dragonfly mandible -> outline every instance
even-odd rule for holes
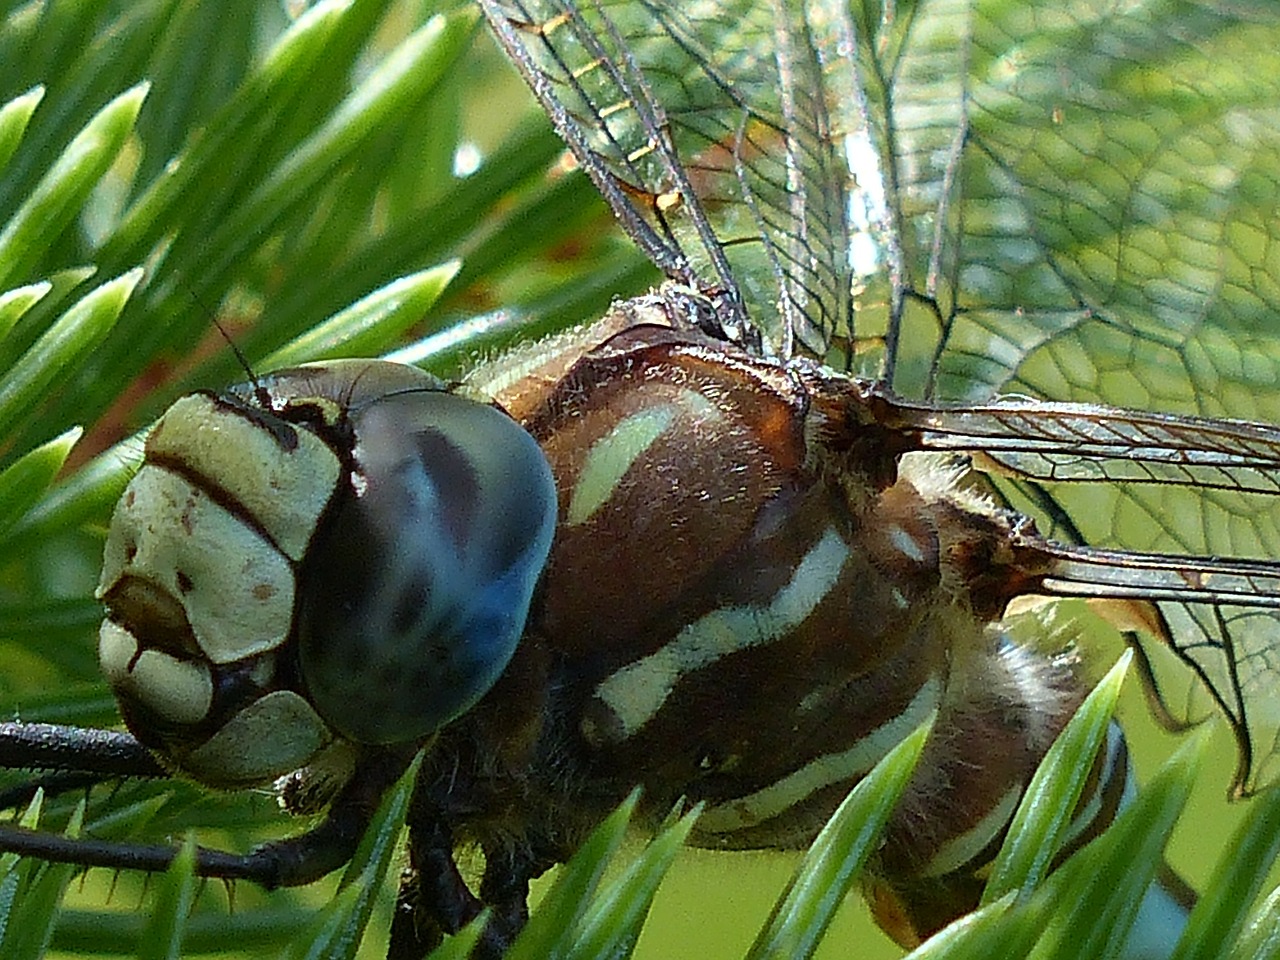
[[[434,737],[411,813],[411,865],[392,948],[407,957],[491,905],[499,916],[483,949],[497,954],[522,923],[527,880],[559,860],[639,779],[656,818],[682,796],[708,805],[694,838],[711,847],[801,846],[895,735],[934,708],[953,729],[931,754],[874,879],[880,917],[904,943],[924,936],[976,903],[972,890],[1028,776],[1081,695],[1070,661],[1013,648],[998,631],[1007,604],[1023,595],[1101,599],[1147,630],[1134,641],[1154,665],[1170,650],[1190,669],[1158,684],[1170,706],[1190,684],[1223,709],[1239,744],[1238,793],[1275,779],[1275,648],[1280,569],[1272,558],[1280,430],[1224,413],[1274,420],[1266,353],[1239,347],[1203,390],[1208,345],[1265,325],[1272,221],[1238,198],[1266,201],[1276,126],[1239,108],[1230,91],[1178,87],[1163,111],[1135,118],[1122,108],[1147,59],[1169,58],[1172,77],[1275,22],[1197,8],[1195,23],[1103,9],[1003,21],[997,12],[916,5],[481,3],[490,27],[629,234],[669,279],[658,292],[618,304],[601,322],[476,367],[461,390],[471,404],[487,398],[538,442],[559,499],[555,539],[481,522],[494,578],[519,587],[497,594],[518,623],[473,675],[450,643],[431,647],[456,698],[383,724],[396,681],[430,685],[391,655],[371,692],[330,684],[365,658],[364,597],[386,600],[390,634],[459,623],[426,601],[446,560],[396,554],[373,516],[384,468],[423,470],[454,497],[446,517],[491,520],[490,499],[467,504],[445,480],[502,472],[431,416],[398,412],[401,399],[454,399],[438,385],[375,363],[287,372],[222,396],[180,400],[151,435],[148,466],[117,513],[101,589],[109,610],[101,655],[132,731],[173,769],[217,785],[324,767],[331,824],[364,808],[419,744]],[[200,495],[234,516],[230,524],[282,572],[252,585],[251,599],[278,605],[279,641],[208,640],[224,626],[196,609],[202,577],[168,563],[138,502],[195,503]],[[252,494],[220,480],[190,438],[214,427],[281,450],[315,446],[334,479],[292,516],[266,516]],[[230,771],[221,735],[268,697],[301,726],[289,749]],[[1081,839],[1100,828],[1129,778],[1118,733],[1081,814]],[[452,855],[460,840],[478,843],[489,865],[477,896],[463,884]],[[408,437],[418,460],[380,459],[386,437]],[[195,511],[173,508],[167,529],[205,528]],[[1110,490],[1104,510],[1072,490],[1100,483]],[[361,577],[330,560],[357,542]],[[1218,148],[1216,169],[1191,175],[1204,144]],[[1186,527],[1141,522],[1167,512]],[[258,878],[280,881],[278,858]],[[398,510],[418,499],[397,487]]]

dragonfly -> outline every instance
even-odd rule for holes
[[[1274,494],[1273,365],[1258,342],[1272,313],[1249,283],[1266,281],[1267,230],[1235,243],[1227,239],[1240,221],[1265,221],[1243,198],[1275,177],[1266,171],[1277,145],[1272,111],[1237,111],[1208,92],[1188,96],[1214,118],[1203,126],[1172,110],[1135,119],[1123,110],[1123,87],[1144,57],[1187,57],[1177,75],[1221,44],[1224,55],[1250,29],[1274,29],[1274,19],[1249,6],[1226,12],[1189,4],[1187,25],[1098,2],[1066,15],[1039,11],[1017,32],[997,14],[960,4],[713,4],[680,11],[645,3],[505,4],[485,2],[486,18],[560,133],[636,243],[676,284],[703,294],[687,311],[725,340],[784,362],[802,356],[861,376],[874,418],[912,450],[965,451],[994,477],[1002,496],[1032,506],[1058,544],[1023,530],[1053,557],[1041,588],[1052,594],[1149,599],[1147,636],[1134,639],[1154,663],[1153,643],[1178,655],[1197,690],[1160,695],[1171,716],[1191,717],[1204,693],[1226,714],[1241,754],[1231,790],[1243,796],[1276,779],[1274,640]],[[1230,401],[1198,384],[1209,339],[1226,351],[1239,375],[1219,374]],[[1193,145],[1215,151],[1215,179],[1201,190],[1187,189]],[[1117,484],[1105,515],[1071,489],[1076,482]],[[1115,34],[1124,38],[1083,66],[1070,62],[1076,52]],[[1102,398],[1180,411],[1173,416],[1097,406]],[[1175,531],[1151,518],[1186,507],[1194,519]],[[1246,331],[1245,346],[1221,344],[1227,329]],[[1234,150],[1225,145],[1236,122],[1249,128]],[[1204,417],[1244,411],[1262,422]],[[1145,532],[1126,528],[1126,514],[1148,520]],[[1230,554],[1253,554],[1261,563],[1223,561]],[[1238,518],[1249,531],[1221,529]]]
[[[214,786],[284,775],[297,809],[331,804],[320,830],[233,863],[249,879],[301,883],[339,859],[368,806],[425,741],[431,746],[410,816],[410,869],[393,933],[393,955],[417,955],[490,905],[498,916],[480,950],[499,955],[523,922],[528,880],[556,862],[639,780],[656,819],[682,797],[706,804],[693,838],[710,847],[801,847],[872,762],[931,709],[983,753],[935,749],[870,881],[878,918],[903,943],[914,943],[977,903],[972,891],[1033,768],[1082,695],[1070,658],[1026,652],[1000,633],[1003,614],[1020,597],[1083,597],[1125,627],[1171,723],[1220,709],[1239,746],[1233,792],[1246,795],[1275,780],[1278,565],[1273,559],[1280,441],[1266,343],[1277,126],[1260,58],[1279,25],[1267,8],[1186,5],[1175,13],[1101,3],[1033,13],[945,3],[482,3],[490,28],[628,234],[668,278],[653,294],[619,303],[599,322],[480,365],[454,391],[390,365],[333,365],[264,376],[243,388],[175,403],[148,440],[148,462],[116,514],[100,591],[108,608],[100,655],[134,736],[92,749],[138,771],[156,761]],[[248,641],[196,589],[217,572],[164,569],[143,504],[169,504],[168,531],[213,523],[185,507],[198,493],[235,516],[216,522],[268,575],[243,587],[244,610],[274,605],[281,641]],[[458,565],[500,596],[497,612],[464,590],[437,606],[412,574],[450,565],[391,548],[422,489],[396,487],[390,527],[368,508],[406,440],[451,504],[437,545],[467,516],[481,559]],[[196,437],[212,425],[266,450],[314,448],[320,476],[289,516],[208,466]],[[426,644],[448,683],[418,704],[384,694],[431,686],[417,666],[364,644],[379,617],[390,635],[424,620],[452,641]],[[1098,831],[1130,780],[1116,731],[1080,815],[1079,842]],[[514,530],[493,519],[514,515],[487,450],[512,451],[529,512]],[[260,720],[296,723],[278,755],[233,766]],[[489,866],[475,894],[457,873],[454,845],[478,842]],[[334,681],[383,656],[373,692]],[[1147,90],[1150,62],[1168,63],[1167,90]],[[479,634],[501,649],[468,655]],[[342,564],[356,543],[359,576]]]

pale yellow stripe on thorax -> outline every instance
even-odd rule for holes
[[[624,419],[615,425],[611,431],[591,446],[586,455],[571,496],[565,521],[571,526],[583,523],[610,499],[618,483],[634,463],[669,427],[675,416],[675,408],[669,405],[651,407]]]
[[[941,684],[937,676],[930,676],[902,712],[855,742],[846,750],[817,757],[790,774],[751,794],[707,808],[699,818],[695,831],[704,834],[723,834],[757,825],[780,815],[820,790],[841,782],[851,782],[864,775],[896,745],[921,724],[938,703],[941,695]]]
[[[790,580],[766,603],[716,609],[683,628],[673,640],[657,651],[618,670],[599,684],[594,694],[609,707],[618,718],[624,739],[633,735],[658,713],[678,682],[687,675],[736,652],[771,643],[785,637],[814,611],[838,580],[850,550],[841,537],[830,527],[799,562]]]

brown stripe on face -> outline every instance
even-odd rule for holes
[[[335,452],[317,435],[250,406],[195,393],[176,401],[159,421],[146,442],[147,462],[181,476],[294,562],[301,558],[319,517],[337,485],[341,467]]]

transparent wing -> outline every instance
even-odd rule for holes
[[[1036,6],[964,0],[930,0],[893,4],[864,0],[728,0],[687,4],[616,0],[480,0],[496,35],[629,232],[667,276],[722,298],[730,328],[758,328],[776,353],[804,352],[886,380],[903,396],[975,399],[1013,388],[1049,397],[1252,417],[1251,408],[1201,407],[1200,377],[1226,377],[1234,387],[1277,373],[1274,345],[1237,338],[1265,323],[1280,282],[1275,156],[1280,135],[1280,12],[1267,0],[1157,0],[1139,5],[1108,0]]]
[[[880,423],[910,437],[918,449],[967,451],[981,457],[986,472],[1007,472],[1045,482],[1100,481],[1185,485],[1218,490],[1280,493],[1280,427],[1247,421],[1219,420],[1122,410],[1093,405],[1044,402],[1006,402],[969,406],[912,404],[881,395]]]
[[[1197,718],[1208,694],[1226,712],[1242,749],[1237,788],[1248,790],[1280,778],[1280,622],[1272,605],[1278,581],[1267,572],[1224,599],[1197,590],[1222,556],[1267,564],[1280,557],[1280,498],[1275,497],[1273,430],[1239,421],[1280,421],[1280,7],[1263,0],[1154,0],[1137,4],[1098,0],[1060,5],[948,0],[891,5],[854,0],[875,158],[884,174],[902,270],[890,296],[887,384],[897,396],[966,403],[965,410],[917,411],[918,439],[932,447],[970,450],[1001,476],[993,481],[1012,506],[1037,518],[1045,532],[1064,542],[1096,544],[1108,562],[1072,570],[1109,571],[1102,585],[1067,590],[1108,597],[1125,582],[1147,599],[1131,603],[1164,705],[1181,719]],[[1184,420],[1145,414],[1098,419],[1101,405],[1228,420]],[[1148,579],[1148,562],[1162,571],[1161,591]],[[1125,550],[1129,565],[1113,566],[1110,548]],[[1170,673],[1162,643],[1182,662]],[[1026,402],[989,403],[994,395]]]
[[[995,479],[1006,499],[1058,540],[1126,551],[1132,563],[1113,576],[1143,583],[1145,563],[1194,583],[1222,557],[1280,558],[1280,511],[1271,468],[1274,440],[1237,421],[1280,421],[1280,10],[1273,0],[1083,0],[1065,5],[967,0],[675,3],[480,0],[500,40],[633,237],[669,276],[720,299],[730,332],[759,330],[779,355],[799,350],[879,379],[886,396],[912,398],[942,421],[902,426],[937,446],[970,450],[1019,480]],[[1147,633],[1168,643],[1226,711],[1242,744],[1242,786],[1279,779],[1275,611],[1243,594],[1148,591]],[[1089,408],[1105,406],[1230,420],[1184,420],[1137,415],[1100,424]],[[1160,675],[1164,701],[1194,713],[1195,695],[1174,693]],[[1057,406],[989,402],[1000,395],[1061,401]],[[1248,584],[1269,602],[1277,582],[1268,575]],[[965,413],[935,405],[939,401],[966,403]]]
[[[1155,0],[1139,3],[1093,0],[1061,5],[935,0],[897,5],[893,16],[881,16],[881,3],[855,0],[863,75],[884,78],[881,88],[866,82],[877,162],[895,189],[889,199],[902,252],[903,302],[892,387],[903,396],[972,401],[1002,393],[1244,419],[1280,420],[1275,312],[1280,282],[1280,8],[1266,0]]]
[[[1027,523],[1012,530],[1012,544],[1029,552],[1014,562],[1020,573],[1010,581],[1010,590],[1110,601],[1098,611],[1131,635],[1141,654],[1144,674],[1162,716],[1175,725],[1196,722],[1215,704],[1228,719],[1240,750],[1233,791],[1244,795],[1280,779],[1280,560],[1275,524],[1280,488],[1280,428],[1260,423],[1144,413],[1083,404],[1013,402],[943,406],[905,402],[872,385],[866,395],[878,422],[913,450],[969,452],[983,471],[1017,479],[1002,489],[1029,495],[1022,504],[1008,498],[1021,512],[1045,519],[1054,536],[1076,542],[1048,539]],[[1076,545],[1082,542],[1119,545],[1122,549]],[[1182,664],[1171,670],[1169,652]]]
[[[1236,795],[1248,795],[1280,779],[1280,562],[1191,557],[1071,547],[1035,537],[1027,538],[1039,554],[1053,559],[1039,587],[1045,594],[1133,601],[1121,615],[1120,627],[1139,626],[1132,638],[1141,652],[1146,682],[1153,687],[1161,707],[1176,722],[1193,722],[1201,717],[1205,692],[1227,718],[1238,746],[1238,761],[1232,789]],[[1183,677],[1171,676],[1160,666],[1165,649],[1152,646],[1153,642],[1173,651],[1184,665]],[[1189,687],[1186,674],[1196,682]]]
[[[637,243],[670,278],[717,298],[724,327],[749,343],[752,331],[762,334],[765,350],[787,357],[797,347],[822,357],[837,331],[852,339],[853,277],[849,254],[854,233],[879,234],[885,225],[875,220],[869,190],[854,183],[847,147],[850,136],[865,136],[865,111],[850,51],[854,35],[848,7],[834,0],[737,0],[691,3],[543,0],[480,0],[500,43],[521,70],[555,125]]]

